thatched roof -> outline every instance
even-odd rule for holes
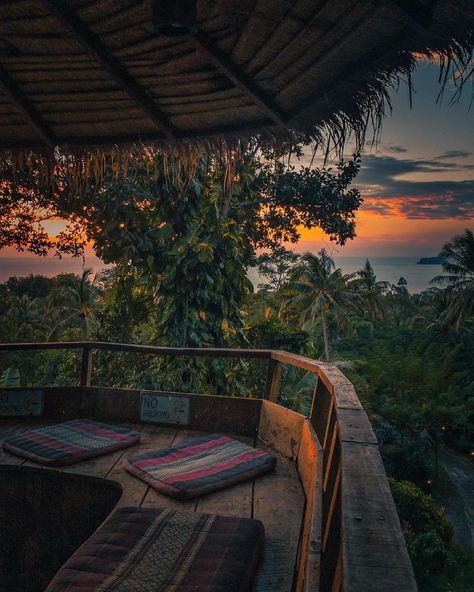
[[[184,38],[172,38],[157,34],[152,19],[153,0],[1,0],[0,13],[0,150],[42,150],[45,146],[80,147],[151,142],[166,148],[204,144],[216,147],[242,137],[282,138],[289,130],[306,133],[315,138],[332,136],[338,145],[351,129],[361,140],[368,120],[381,116],[387,89],[398,74],[408,74],[415,64],[413,53],[439,57],[454,64],[455,77],[468,63],[473,41],[474,15],[472,0],[231,0],[197,1],[197,34]]]

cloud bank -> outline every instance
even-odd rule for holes
[[[430,180],[430,176],[453,173],[465,173],[466,177],[474,176],[474,164],[470,161],[459,162],[454,159],[470,157],[470,152],[451,150],[433,159],[398,158],[388,155],[366,155],[362,161],[362,168],[356,183],[364,199],[362,210],[385,216],[395,216],[410,219],[467,219],[474,218],[474,178],[460,181],[452,180]],[[423,180],[408,179],[404,177],[420,173]]]

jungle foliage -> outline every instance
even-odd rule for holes
[[[0,190],[0,248],[9,244],[41,255],[51,251],[80,254],[86,241],[91,241],[97,254],[113,267],[95,277],[86,269],[80,278],[68,273],[50,279],[39,276],[12,278],[0,286],[0,342],[97,340],[177,346],[240,346],[283,349],[336,363],[355,385],[376,430],[401,516],[421,512],[427,523],[406,525],[405,532],[418,578],[424,582],[440,570],[451,573],[456,563],[444,517],[434,511],[426,495],[436,474],[436,452],[441,444],[466,452],[474,449],[474,361],[473,304],[474,260],[471,230],[448,241],[442,251],[447,279],[434,278],[435,287],[413,296],[402,277],[396,286],[378,281],[369,262],[357,273],[345,276],[326,251],[299,255],[281,247],[281,241],[298,241],[299,226],[319,226],[341,245],[354,234],[354,214],[360,203],[360,194],[349,185],[359,169],[358,159],[340,165],[334,170],[295,169],[287,155],[250,155],[231,173],[203,156],[192,179],[184,182],[158,154],[130,163],[126,176],[110,170],[99,185],[78,195],[59,180],[54,194],[45,196],[35,188],[34,178]],[[93,384],[121,387],[163,389],[246,396],[262,396],[267,367],[261,361],[196,358],[169,359],[101,352],[95,354]],[[80,360],[76,351],[42,351],[26,356],[16,353],[2,354],[0,372],[3,385],[72,385],[78,383]],[[315,379],[303,371],[288,368],[283,372],[280,401],[299,412],[308,413]],[[68,222],[57,242],[47,234],[43,221],[58,217]],[[248,267],[256,265],[265,282],[256,293],[247,277]],[[257,257],[259,247],[270,251]]]

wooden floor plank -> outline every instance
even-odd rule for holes
[[[255,517],[264,523],[266,534],[264,558],[257,577],[256,592],[291,592],[304,506],[304,496],[294,463],[278,455],[277,466],[275,472],[241,484],[195,499],[182,502],[158,493],[142,481],[125,471],[127,459],[138,454],[179,444],[185,440],[206,434],[199,432],[165,428],[147,424],[128,426],[141,431],[141,441],[138,445],[68,467],[66,472],[107,478],[120,483],[124,491],[117,506],[138,505],[145,507],[163,507],[180,510],[206,512],[232,516]],[[32,422],[26,421],[0,423],[0,439],[29,427]],[[23,460],[0,450],[0,464],[22,464]],[[236,437],[250,445],[255,444],[252,438]],[[257,447],[274,452],[258,442]]]
[[[73,465],[68,466],[64,470],[65,473],[77,474],[103,478],[115,465],[124,453],[124,449],[121,449],[107,454],[82,461]]]
[[[223,515],[224,516],[237,516],[250,518],[252,514],[253,481],[249,481],[232,486],[229,488],[206,495],[199,498],[196,509],[200,512]]]
[[[291,460],[278,456],[277,463],[275,471],[256,479],[254,485],[253,517],[262,521],[265,528],[265,541],[264,556],[257,577],[256,592],[280,592],[292,590],[294,570],[296,561],[305,500],[301,487],[295,465]],[[258,442],[256,446],[274,454],[275,452]]]
[[[137,455],[168,446],[172,442],[176,435],[176,429],[163,428],[146,424],[141,431],[141,439],[140,444],[126,449],[114,467],[107,473],[106,477],[121,484],[123,491],[122,496],[116,507],[131,506],[140,506],[149,488],[147,484],[129,473],[124,468],[129,458]]]

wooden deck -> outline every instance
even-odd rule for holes
[[[186,501],[178,501],[160,494],[143,482],[126,472],[124,468],[128,457],[151,450],[172,446],[188,438],[205,434],[201,432],[158,427],[148,424],[121,424],[141,432],[141,441],[138,445],[64,468],[46,469],[96,477],[119,482],[123,488],[123,494],[116,507],[123,506],[163,507],[233,516],[250,517],[262,520],[266,533],[264,556],[257,578],[256,592],[289,592],[293,589],[297,557],[304,512],[305,498],[296,467],[294,463],[271,450],[278,458],[275,472],[224,490]],[[20,421],[0,420],[0,440],[19,431],[52,423],[47,421]],[[37,463],[23,460],[2,450],[0,452],[0,465],[40,467]],[[258,439],[232,435],[238,439],[256,448],[267,448]]]

